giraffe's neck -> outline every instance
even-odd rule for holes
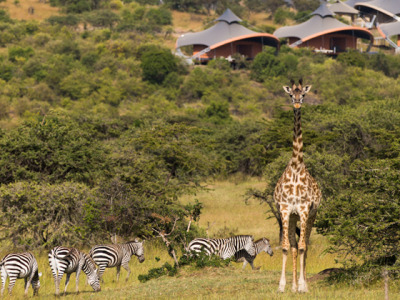
[[[303,163],[303,143],[301,125],[301,111],[300,107],[299,109],[294,108],[294,126],[293,143],[293,147],[292,160],[291,162],[292,166],[297,168],[297,166]]]

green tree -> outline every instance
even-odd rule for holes
[[[143,79],[152,83],[158,84],[162,84],[164,80],[170,73],[178,71],[178,67],[177,58],[167,49],[163,49],[154,49],[143,53],[141,57],[141,66],[143,74]]]
[[[39,184],[32,182],[19,182],[6,185],[0,186],[0,203],[1,207],[0,220],[3,225],[0,230],[7,239],[13,242],[15,247],[30,248],[42,247],[49,248],[61,244],[76,245],[89,244],[99,238],[101,238],[100,211],[93,193],[88,187],[82,184],[66,182],[62,184],[48,185],[50,184]]]
[[[25,123],[17,128],[2,135],[0,141],[0,147],[2,150],[0,156],[0,163],[1,167],[0,176],[0,182],[3,184],[24,180],[29,180],[40,182],[59,183],[65,181],[73,181],[82,182],[93,185],[104,170],[106,161],[105,154],[105,150],[93,139],[95,132],[90,125],[78,126],[78,123],[67,117],[57,116],[47,116],[47,117]]]

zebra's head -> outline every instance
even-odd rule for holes
[[[85,259],[85,263],[87,266],[87,268],[83,268],[83,269],[87,275],[88,282],[91,286],[95,292],[97,292],[101,290],[100,283],[100,281],[97,268],[95,263],[91,257],[85,254],[84,253]]]
[[[132,254],[136,255],[137,256],[140,263],[144,262],[145,258],[144,253],[144,242],[145,241],[141,242],[137,239],[133,240],[135,241],[129,242],[131,248]]]
[[[31,282],[33,290],[33,294],[34,296],[39,294],[40,284],[39,276],[40,278],[42,275],[42,273],[39,273],[37,269],[33,278]]]
[[[88,282],[91,286],[95,292],[97,292],[101,290],[99,277],[98,274],[97,269],[93,269],[95,270],[88,276]]]
[[[266,238],[261,239],[263,240],[264,246],[264,251],[271,256],[273,256],[273,251],[268,239]]]

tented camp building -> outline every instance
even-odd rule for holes
[[[387,23],[383,24],[378,24],[377,28],[382,37],[388,41],[391,46],[395,49],[395,54],[400,54],[400,21],[396,21],[396,22]],[[397,37],[397,43],[393,42],[391,38],[394,38],[392,37]]]
[[[332,3],[328,3],[328,7],[331,11],[337,15],[344,17],[348,17],[352,23],[357,16],[358,16],[359,12],[358,10],[357,10],[353,7],[339,0],[336,0],[336,1]]]
[[[307,47],[319,52],[330,54],[334,54],[345,51],[348,49],[357,49],[357,40],[358,38],[369,40],[371,45],[373,41],[373,36],[371,32],[364,28],[348,25],[341,22],[334,17],[335,14],[330,10],[326,3],[325,3],[312,13],[312,17],[307,21],[298,25],[283,27],[277,29],[274,33],[275,36],[279,38],[288,38],[288,42],[291,47]]]
[[[278,49],[279,45],[279,39],[272,35],[267,33],[256,32],[249,29],[240,24],[242,20],[238,17],[228,8],[220,17],[215,20],[216,24],[209,28],[203,31],[195,33],[187,33],[182,35],[177,39],[176,46],[176,53],[185,56],[182,51],[182,47],[189,46],[193,46],[193,52],[189,58],[193,60],[203,61],[202,62],[221,57],[227,58],[231,58],[234,54],[238,53],[252,60],[258,53],[262,51],[264,46],[270,46]]]
[[[400,0],[374,0],[365,2],[361,1],[354,4],[354,8],[360,11],[360,13],[379,23],[386,23],[396,21],[400,21]]]

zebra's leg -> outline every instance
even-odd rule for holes
[[[121,265],[119,265],[116,267],[117,273],[117,278],[116,280],[118,283],[120,274]]]
[[[8,276],[6,271],[4,267],[2,267],[1,270],[1,280],[2,284],[1,291],[1,296],[3,296],[5,288],[6,281],[7,277]]]
[[[98,273],[99,279],[103,284],[104,282],[103,278],[102,278],[105,271],[107,265],[104,264],[100,264],[98,267]]]
[[[123,264],[122,266],[128,273],[126,277],[125,281],[128,281],[128,279],[130,275],[131,271],[129,267],[129,264],[127,263]]]
[[[15,284],[17,279],[17,275],[15,274],[9,274],[9,281],[8,290],[10,297],[12,293],[12,290]]]
[[[81,270],[81,267],[78,267],[76,271],[76,293],[79,293],[79,278]]]
[[[60,284],[64,273],[64,270],[59,270],[57,277],[55,280],[56,290],[56,295],[59,295]]]
[[[247,260],[245,259],[243,263],[242,271],[243,270],[246,268],[247,264]]]
[[[28,294],[29,287],[33,278],[35,274],[33,271],[32,271],[30,276],[28,277],[23,278],[25,279],[25,296],[29,295]]]
[[[64,291],[64,295],[66,295],[67,290],[67,286],[68,286],[71,274],[72,273],[66,273],[66,278]]]

